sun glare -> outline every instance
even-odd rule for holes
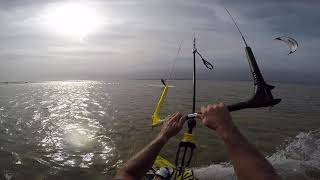
[[[89,34],[95,31],[102,25],[102,21],[100,16],[95,12],[95,10],[85,5],[79,4],[56,4],[55,6],[51,6],[48,8],[46,10],[43,21],[50,30],[62,35],[70,37],[83,38]]]

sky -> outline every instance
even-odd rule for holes
[[[192,72],[192,41],[194,33],[197,40],[197,49],[215,66],[213,71],[207,70],[201,63],[200,59],[197,60],[197,69],[200,79],[220,79],[243,80],[250,78],[249,70],[241,38],[224,8],[227,7],[236,20],[248,43],[252,48],[265,79],[272,81],[315,82],[320,82],[319,62],[320,28],[319,20],[320,16],[319,9],[320,1],[316,0],[239,0],[235,1],[227,0],[131,0],[79,0],[75,1],[35,0],[0,0],[0,81],[66,80],[75,79],[106,79],[123,78],[127,79],[146,78],[165,78],[170,66],[175,62],[173,78],[191,78]],[[299,42],[299,48],[294,54],[288,55],[289,49],[287,45],[273,39],[280,36],[291,36]],[[181,50],[178,57],[175,56],[181,43]]]

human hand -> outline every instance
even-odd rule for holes
[[[201,107],[201,111],[200,118],[203,124],[211,129],[215,130],[220,137],[223,138],[230,132],[231,132],[234,126],[232,120],[230,113],[226,106],[222,103],[218,103],[220,104],[209,105],[206,107]]]
[[[179,113],[175,113],[169,117],[169,119],[165,121],[163,125],[159,135],[167,140],[168,140],[172,137],[178,134],[181,130],[182,129],[185,122],[187,118],[185,117],[187,116],[183,116],[182,113],[178,112]]]

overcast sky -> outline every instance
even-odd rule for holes
[[[252,48],[263,73],[272,80],[298,78],[302,81],[309,78],[319,79],[320,15],[319,11],[320,1],[314,0],[297,1],[293,0],[239,0],[235,1],[193,0],[92,0],[88,1],[12,0],[0,0],[0,81],[23,80],[85,79],[122,78],[141,78],[160,77],[165,73],[175,57],[180,41],[183,47],[176,62],[175,76],[181,78],[185,76],[190,78],[192,61],[192,43],[193,33],[196,33],[198,48],[202,54],[209,59],[215,67],[215,71],[210,72],[203,67],[199,59],[198,63],[199,73],[204,77],[226,77],[226,73],[234,77],[242,73],[248,74],[249,69],[245,57],[243,42],[223,6],[227,7],[236,20],[248,43]],[[289,49],[287,45],[272,39],[283,35],[293,37],[299,42],[299,48],[293,55],[287,55]],[[86,12],[79,14],[81,7],[90,12],[85,18]],[[67,23],[61,28],[60,20]],[[55,20],[48,20],[48,16],[54,16]],[[68,12],[61,15],[61,8]]]

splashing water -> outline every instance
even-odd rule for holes
[[[279,174],[285,179],[310,180],[320,179],[320,128],[319,130],[311,131],[306,133],[304,132],[299,133],[296,137],[290,140],[286,146],[267,158],[271,163]],[[230,163],[222,163],[218,164],[214,164],[207,167],[203,167],[195,169],[195,175],[201,180],[212,180],[237,179],[234,172],[233,168]]]

